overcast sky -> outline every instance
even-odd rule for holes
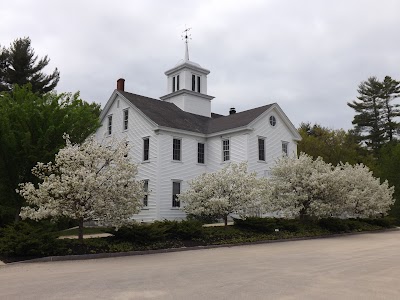
[[[126,79],[125,90],[157,99],[166,93],[166,78],[164,73],[184,57],[184,44],[181,35],[186,26],[191,27],[192,40],[189,45],[190,59],[211,71],[208,77],[208,94],[216,97],[212,102],[212,112],[227,114],[230,106],[240,111],[275,102],[279,104],[296,127],[302,122],[318,123],[326,127],[351,129],[354,112],[345,104],[357,97],[357,86],[372,75],[381,79],[388,75],[400,81],[400,1],[394,0],[366,1],[276,0],[266,1],[183,1],[167,0],[152,1],[48,0],[24,1],[14,0],[1,7],[0,14],[0,45],[7,46],[16,38],[30,36],[35,53],[40,56],[48,55],[51,60],[46,72],[50,72],[56,67],[61,71],[61,79],[57,88],[58,92],[81,92],[81,98],[89,102],[106,103],[116,86],[116,80],[121,77]]]

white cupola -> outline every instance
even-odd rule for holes
[[[207,95],[207,76],[210,72],[210,71],[201,67],[200,65],[189,60],[187,28],[185,31],[185,58],[179,61],[176,66],[166,71],[164,75],[167,75],[167,95],[160,97],[160,99],[174,104],[184,111],[203,116],[211,117],[211,100],[215,97]]]

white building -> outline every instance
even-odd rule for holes
[[[214,97],[207,94],[207,75],[211,72],[190,60],[186,43],[185,59],[179,62],[176,66],[165,72],[167,79],[167,94],[158,100],[124,91],[124,79],[117,80],[117,88],[110,97],[100,116],[102,126],[96,131],[96,138],[100,141],[114,136],[118,139],[126,138],[132,146],[130,156],[139,166],[138,178],[145,181],[150,194],[144,201],[144,206],[140,214],[135,219],[146,222],[167,219],[180,219],[186,217],[179,207],[180,203],[175,201],[175,195],[187,188],[188,181],[205,172],[212,172],[220,169],[230,162],[248,161],[249,171],[256,171],[259,176],[268,176],[269,171],[275,160],[283,154],[297,155],[297,143],[301,138],[296,129],[279,106],[275,103],[240,112],[232,108],[226,116],[211,113],[211,103]]]

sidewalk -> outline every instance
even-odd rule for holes
[[[84,239],[89,238],[94,238],[105,237],[112,236],[112,234],[108,233],[100,233],[96,234],[85,234],[83,237]],[[70,235],[68,236],[61,236],[57,238],[59,239],[78,239],[78,236],[76,235]]]

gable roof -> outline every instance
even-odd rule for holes
[[[213,113],[211,118],[186,112],[177,107],[175,104],[119,90],[117,92],[140,110],[151,120],[155,123],[160,126],[172,128],[205,134],[220,132],[245,126],[252,122],[264,112],[270,108],[273,104],[267,105],[225,116],[214,114]]]
[[[139,109],[150,119],[155,123],[160,126],[173,128],[206,134],[207,132],[205,124],[211,119],[206,117],[185,112],[178,108],[175,104],[143,96],[119,90],[117,92]]]

